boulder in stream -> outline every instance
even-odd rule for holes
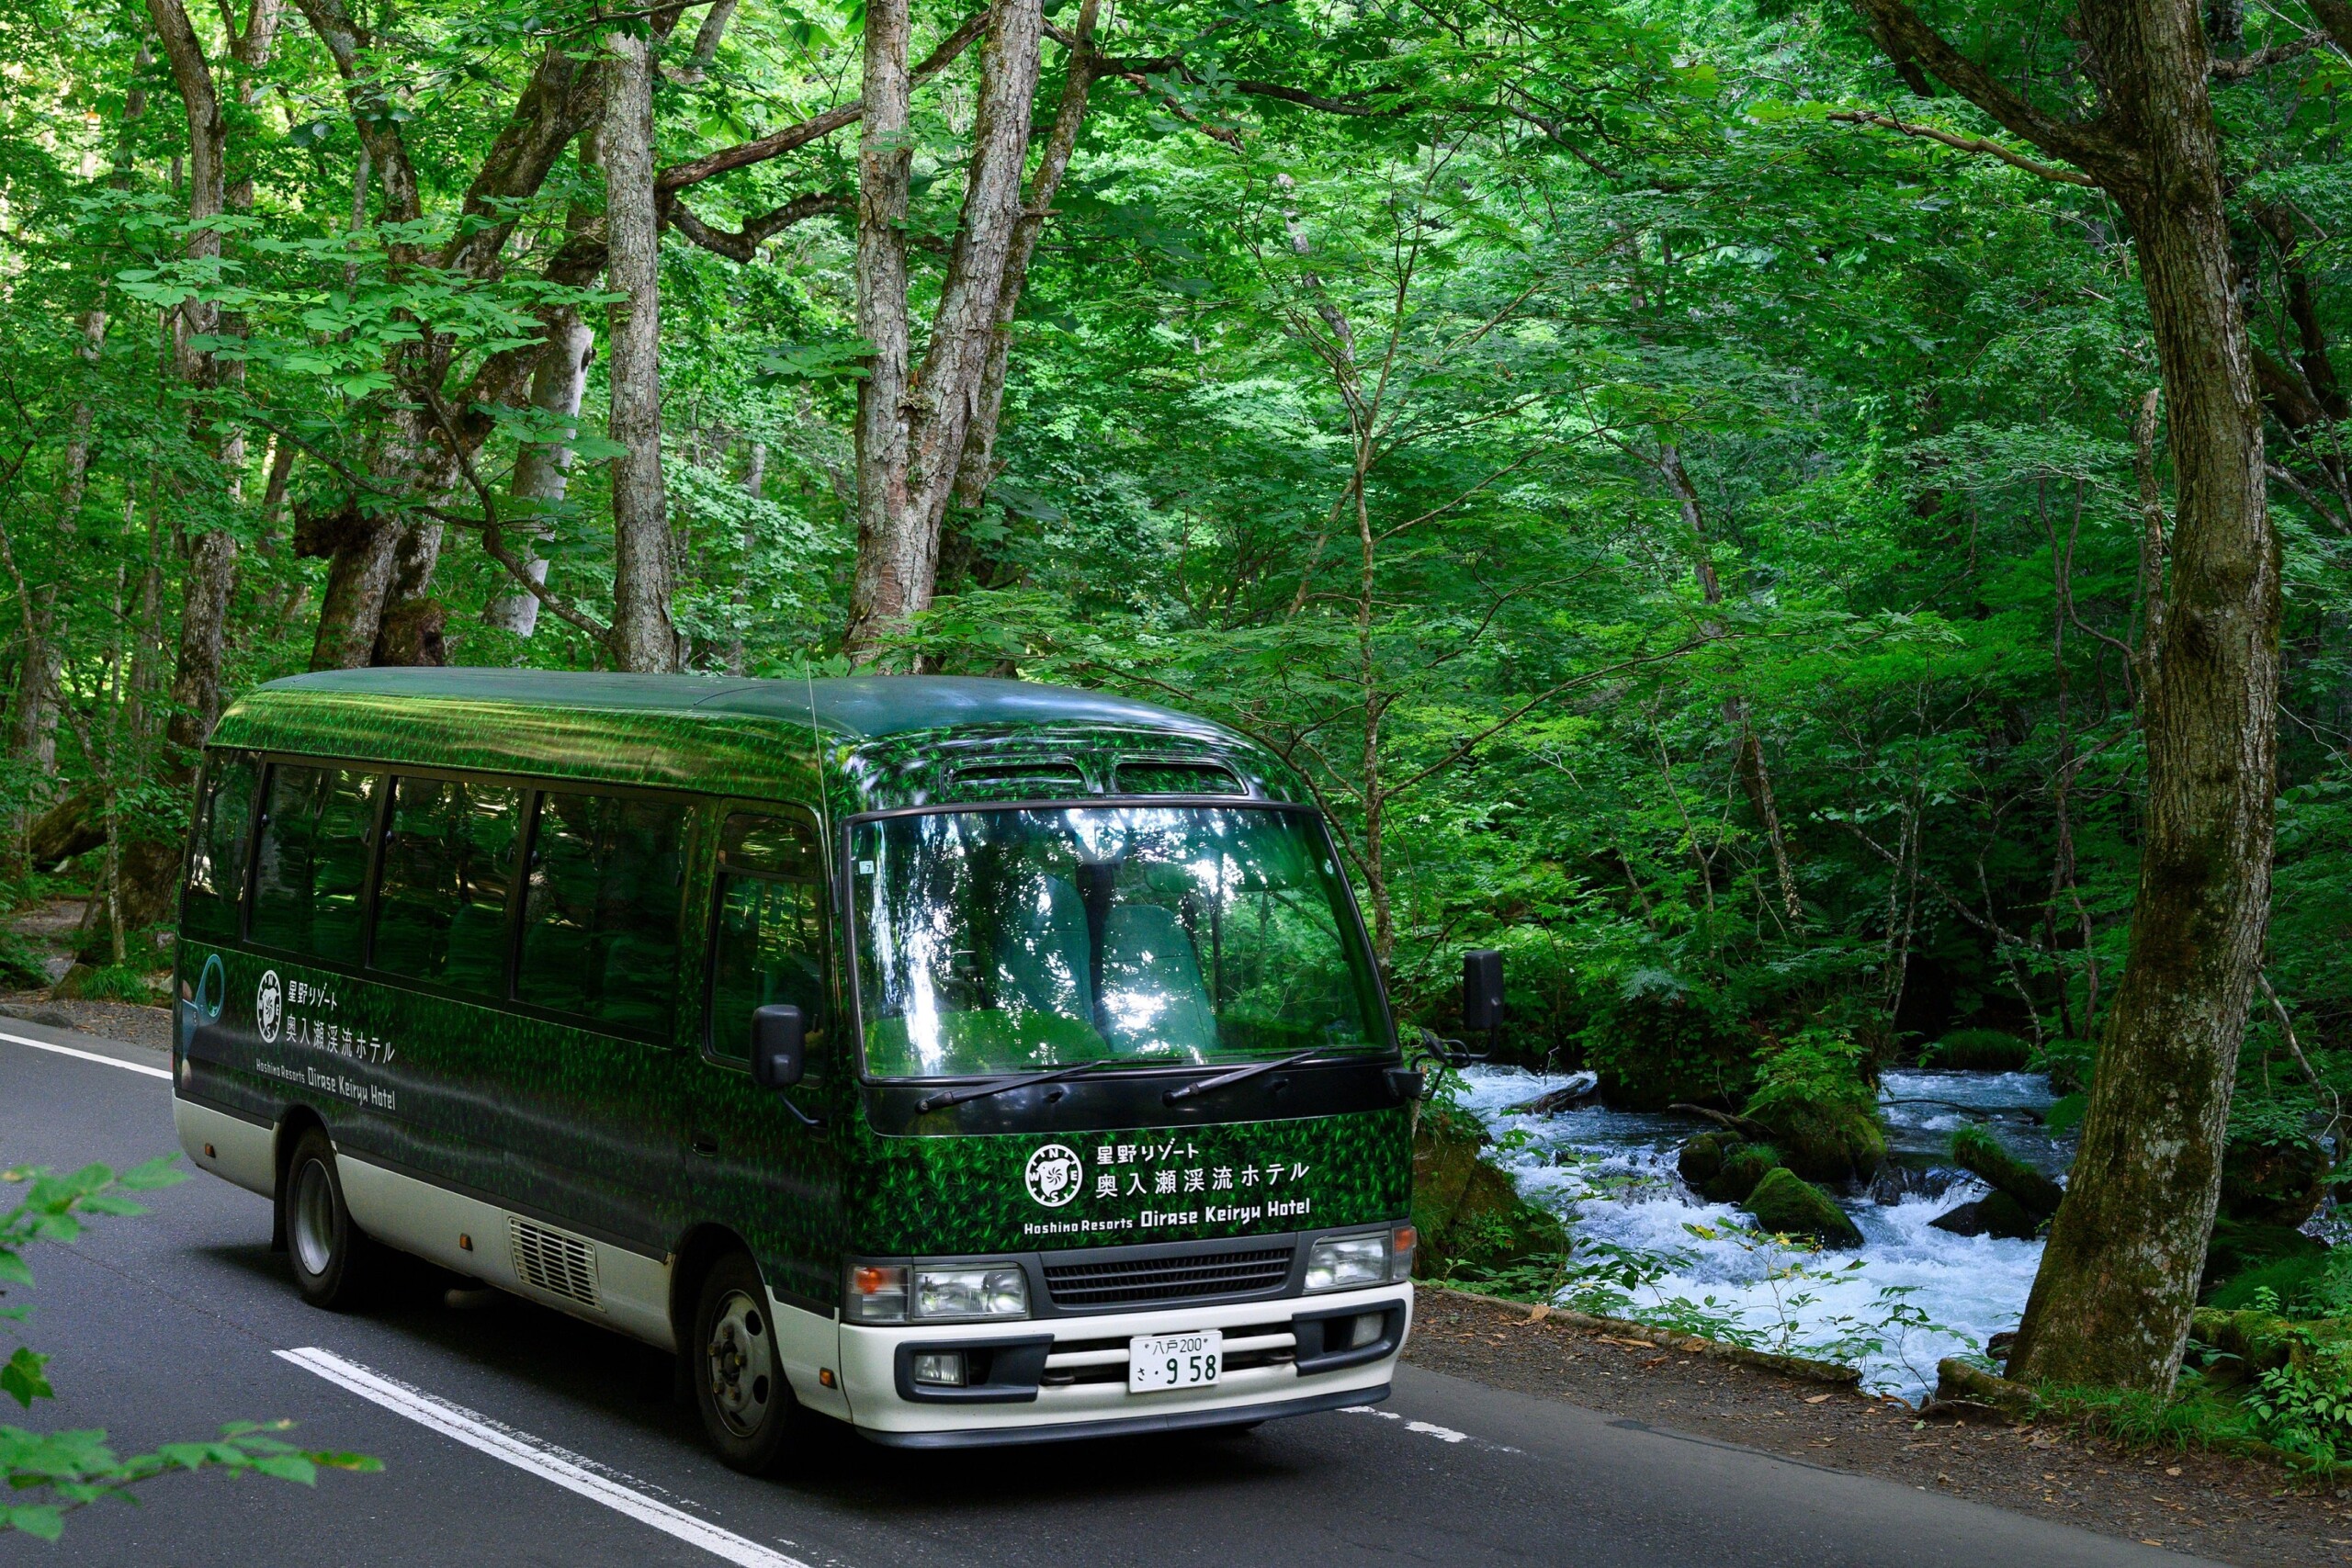
[[[2037,1222],[2047,1219],[2055,1213],[2063,1197],[2063,1188],[2008,1151],[1985,1127],[1969,1124],[1953,1134],[1952,1147],[1954,1161],[2007,1196]]]
[[[1860,1248],[1864,1239],[1852,1221],[1828,1194],[1784,1167],[1776,1167],[1766,1173],[1747,1197],[1745,1206],[1765,1230],[1778,1235],[1811,1236],[1826,1248]]]
[[[1713,1202],[1743,1204],[1766,1174],[1782,1164],[1770,1145],[1749,1141],[1731,1131],[1702,1133],[1686,1142],[1678,1156],[1678,1172],[1688,1186]]]
[[[2007,1194],[1997,1190],[1984,1198],[1962,1204],[1928,1223],[1931,1227],[1963,1236],[1989,1235],[2010,1239],[2032,1239],[2039,1228],[2035,1218]]]

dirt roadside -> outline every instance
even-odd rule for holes
[[[2255,1461],[2203,1452],[2133,1454],[2094,1437],[1968,1419],[1927,1421],[1902,1404],[1549,1319],[1531,1321],[1529,1309],[1495,1304],[1424,1284],[1405,1359],[1418,1366],[1515,1393],[1566,1401],[1592,1410],[2030,1514],[2238,1565],[2352,1563],[2352,1488],[2295,1488],[2280,1471]]]

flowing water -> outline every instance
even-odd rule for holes
[[[2040,1074],[1916,1070],[1885,1072],[1880,1093],[1890,1140],[1890,1164],[1871,1190],[1839,1199],[1865,1238],[1860,1251],[1808,1253],[1775,1246],[1747,1234],[1753,1219],[1734,1207],[1708,1202],[1679,1182],[1674,1165],[1680,1143],[1706,1125],[1683,1115],[1620,1111],[1591,1105],[1547,1115],[1515,1114],[1509,1109],[1584,1078],[1474,1066],[1459,1096],[1498,1139],[1495,1156],[1528,1199],[1561,1213],[1578,1240],[1623,1247],[1665,1262],[1664,1274],[1632,1292],[1631,1314],[1729,1325],[1765,1348],[1824,1354],[1861,1366],[1864,1387],[1917,1402],[1932,1387],[1938,1358],[1980,1348],[1990,1335],[2017,1326],[2041,1255],[2041,1242],[1961,1236],[1932,1228],[1929,1222],[1987,1190],[1948,1160],[1951,1132],[1967,1121],[1986,1123],[2011,1151],[2055,1177],[2064,1173],[2072,1143],[2048,1136],[2040,1117],[2054,1098]]]

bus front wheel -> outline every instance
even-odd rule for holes
[[[710,1442],[725,1464],[746,1474],[765,1474],[776,1469],[801,1418],[786,1377],[769,1301],[756,1266],[749,1257],[736,1252],[718,1260],[705,1279],[699,1295],[695,1334],[687,1348],[696,1406]]]
[[[324,1131],[314,1127],[302,1134],[291,1158],[279,1193],[285,1234],[298,1287],[310,1304],[332,1310],[348,1310],[359,1304],[370,1281],[373,1242],[353,1219],[345,1198],[333,1146]]]

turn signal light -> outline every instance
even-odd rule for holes
[[[1393,1282],[1404,1282],[1411,1278],[1418,1240],[1417,1229],[1408,1224],[1396,1227],[1392,1235],[1390,1278]]]

